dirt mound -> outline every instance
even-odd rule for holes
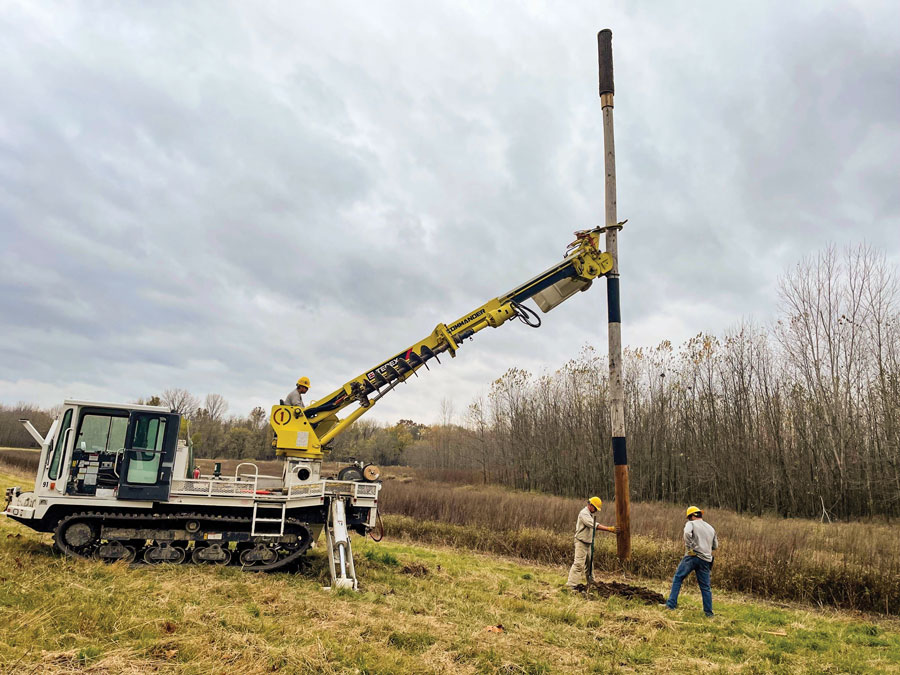
[[[584,593],[589,598],[607,598],[613,596],[618,596],[630,599],[636,599],[648,604],[658,604],[666,602],[664,596],[647,588],[616,582],[611,582],[595,581],[589,587],[583,584],[576,585],[574,590]]]
[[[417,562],[412,562],[402,567],[401,572],[416,577],[423,577],[429,575],[429,569],[424,564]]]

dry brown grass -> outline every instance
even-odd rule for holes
[[[19,475],[34,477],[38,468],[40,456],[40,451],[38,450],[11,448],[0,448],[0,472],[11,473]]]

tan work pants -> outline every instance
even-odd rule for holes
[[[576,585],[586,583],[586,567],[585,562],[590,550],[590,545],[582,542],[576,539],[575,542],[574,561],[570,569],[567,582],[567,586],[572,587]]]

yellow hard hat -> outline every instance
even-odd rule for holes
[[[602,500],[598,497],[594,496],[589,499],[589,503],[595,507],[598,511],[602,508]]]
[[[702,510],[695,506],[689,506],[686,511],[686,518],[692,516],[690,515],[699,514],[702,518]]]
[[[296,383],[298,387],[300,386],[304,386],[308,388],[310,387],[310,381],[308,377],[304,376],[298,379]]]

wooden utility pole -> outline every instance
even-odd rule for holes
[[[613,123],[614,92],[612,46],[612,33],[610,29],[603,29],[598,34],[599,78],[599,90],[603,119],[605,160],[605,249],[613,257],[613,268],[607,276],[609,389],[611,443],[615,468],[615,497],[617,533],[617,553],[620,561],[628,560],[631,555],[629,480],[626,445],[624,406],[624,386],[622,374],[622,354],[617,233],[621,228],[617,220],[615,154]]]

